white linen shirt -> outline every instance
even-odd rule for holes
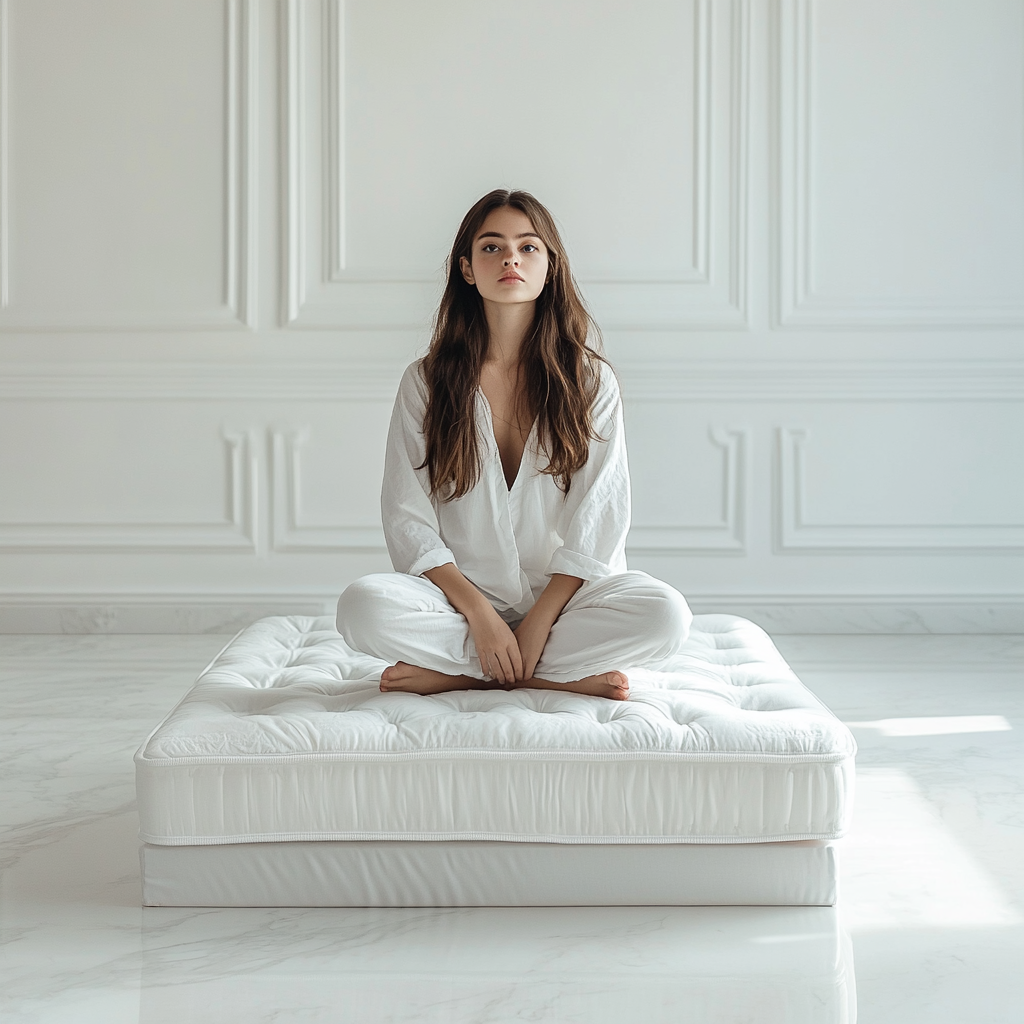
[[[553,476],[539,472],[548,460],[540,449],[535,423],[526,444],[520,470],[510,490],[507,486],[494,434],[491,410],[481,390],[476,393],[476,422],[482,474],[468,494],[447,503],[430,499],[427,468],[417,469],[426,459],[422,426],[428,395],[419,360],[408,367],[402,378],[389,427],[381,501],[384,534],[395,571],[416,576],[451,561],[480,589],[498,611],[525,615],[547,584],[551,574],[560,573],[591,580],[626,571],[625,542],[630,523],[630,490],[620,394],[612,369],[602,364],[599,387],[592,413],[594,430],[603,439],[591,442],[588,463],[574,474],[567,496],[558,487]]]

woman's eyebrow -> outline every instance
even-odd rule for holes
[[[488,237],[503,238],[507,237],[500,233],[492,231],[490,232],[483,232],[477,236],[477,240]],[[514,238],[519,239],[529,237],[540,239],[540,236],[532,232],[527,232],[515,235]]]

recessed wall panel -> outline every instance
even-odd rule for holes
[[[745,0],[566,5],[529,0],[511,9],[451,1],[427,5],[361,0],[286,3],[286,231],[283,321],[304,327],[423,326],[436,303],[445,258],[463,214],[478,197],[495,188],[525,188],[550,206],[563,229],[575,271],[605,326],[745,326],[747,4]]]
[[[249,432],[224,420],[222,411],[214,407],[125,400],[103,403],[84,401],[47,402],[9,401],[0,406],[0,480],[0,547],[11,549],[221,547],[255,548],[256,447]]]
[[[3,274],[7,301],[0,313],[0,328],[59,329],[213,327],[238,325],[246,316],[248,185],[245,152],[248,62],[252,59],[248,0],[178,0],[174,3],[126,0],[7,0],[2,53],[6,93]]]
[[[668,403],[631,404],[628,410],[627,433],[629,445],[635,521],[637,525],[668,525],[719,526],[725,523],[727,515],[725,498],[728,484],[722,448],[712,437],[714,427],[709,425],[707,408],[696,410]]]
[[[1024,7],[1012,0],[866,0],[854,4],[837,0],[786,0],[781,4],[782,320],[791,325],[911,325],[1024,324]]]
[[[386,275],[428,272],[438,267],[462,214],[474,198],[494,187],[519,186],[533,191],[557,210],[578,254],[577,271],[584,278],[671,279],[694,273],[694,208],[696,3],[684,2],[552,4],[543,0],[526,0],[513,7],[452,1],[414,5],[401,0],[349,0],[345,3],[346,267]],[[615,66],[631,68],[627,80],[607,72]]]
[[[804,412],[804,424],[780,428],[778,435],[778,492],[782,548],[866,549],[877,548],[976,550],[1024,548],[1024,467],[1019,456],[1024,447],[1019,404],[997,403],[987,405],[933,403],[909,406],[877,403]]]
[[[723,410],[708,406],[659,401],[641,403],[630,401],[626,410],[633,506],[629,548],[634,551],[659,551],[663,553],[713,552],[742,552],[746,542],[745,530],[748,494],[749,432],[745,427],[724,426],[718,418]]]
[[[373,549],[382,548],[380,496],[387,431],[392,404],[378,401],[356,401],[343,404],[307,407],[291,421],[280,421],[271,427],[274,548],[279,551]]]

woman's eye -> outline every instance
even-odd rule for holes
[[[484,246],[482,251],[488,253],[498,252],[498,246],[493,243],[489,243]]]
[[[523,252],[534,252],[538,251],[538,247],[531,243],[529,243],[523,246]]]

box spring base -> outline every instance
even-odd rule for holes
[[[269,907],[389,907],[721,905],[833,906],[837,895],[837,855],[833,843],[797,842],[724,845],[583,845],[501,842],[325,841],[186,846],[141,846],[143,904],[149,906]]]

